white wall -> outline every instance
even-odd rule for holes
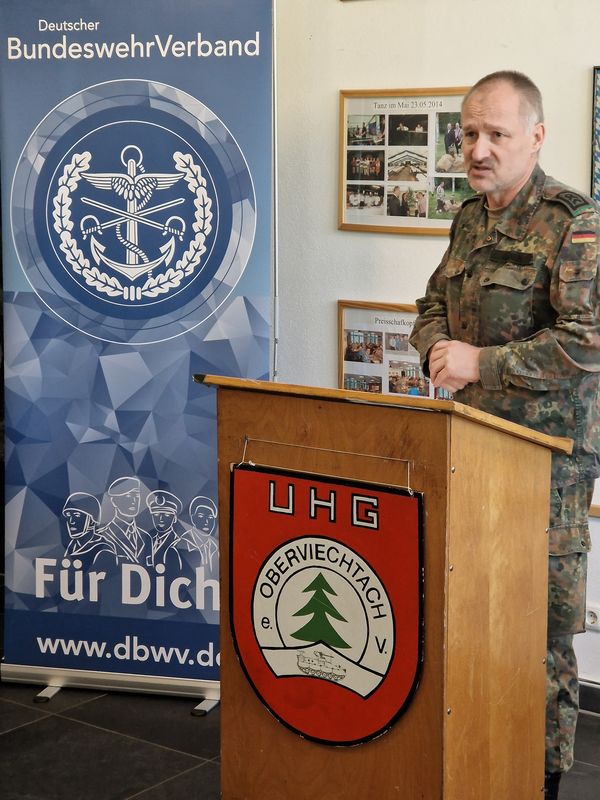
[[[278,194],[279,299],[278,304],[278,381],[321,386],[337,386],[336,305],[339,298],[411,303],[424,292],[426,281],[445,249],[445,238],[343,231],[337,231],[338,158],[338,101],[340,89],[408,88],[469,85],[488,72],[505,68],[522,70],[538,84],[544,97],[548,133],[540,163],[549,174],[586,192],[590,192],[592,92],[592,67],[600,62],[600,2],[594,0],[505,0],[500,4],[486,0],[419,0],[275,0],[277,18]],[[577,641],[587,664],[587,652],[600,652],[600,634],[589,632]],[[600,603],[600,570],[592,564],[595,585],[588,589]],[[600,658],[594,658],[596,679],[600,684]],[[600,559],[600,535],[596,535],[595,561]]]
[[[576,650],[579,666],[580,678],[587,682],[600,684],[600,631],[587,629],[586,634],[575,636]],[[589,561],[588,578],[587,604],[588,608],[594,607],[596,610],[600,609],[600,519],[596,518],[590,520],[593,547],[591,557]]]
[[[541,161],[543,167],[557,178],[590,192],[592,67],[600,61],[600,3],[596,0],[505,0],[501,5],[487,0],[422,0],[418,4],[402,0],[276,0],[278,105],[280,326],[279,333],[279,380],[323,386],[336,386],[336,300],[340,298],[412,302],[423,292],[427,278],[439,260],[445,247],[445,238],[344,231],[337,231],[338,154],[338,93],[341,88],[400,88],[470,85],[485,73],[502,68],[516,68],[529,74],[539,85],[545,98],[548,135]]]

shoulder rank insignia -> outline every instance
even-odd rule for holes
[[[559,192],[550,199],[560,202],[562,204],[568,209],[572,216],[578,216],[583,213],[590,211],[594,211],[595,207],[592,202],[588,198],[573,191],[565,190]]]

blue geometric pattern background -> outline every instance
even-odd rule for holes
[[[95,20],[86,27],[38,30],[43,2],[0,3],[2,30],[16,42],[36,42],[51,55],[37,60],[0,55],[6,438],[6,550],[4,670],[24,666],[207,679],[218,679],[219,569],[215,390],[192,382],[194,373],[268,379],[271,334],[272,54],[272,0],[176,0],[169,4],[137,0],[116,4],[90,0],[59,0],[51,6],[58,20]],[[227,53],[206,57],[198,42],[221,42]],[[94,57],[82,56],[83,41]]]
[[[141,481],[142,500],[141,527],[152,528],[144,497],[156,489],[166,489],[180,498],[184,507],[177,526],[180,534],[192,527],[188,514],[189,502],[199,494],[217,500],[215,391],[191,381],[195,372],[267,378],[264,368],[269,359],[269,300],[237,297],[221,309],[221,315],[193,333],[159,344],[139,348],[110,344],[83,336],[47,312],[33,292],[5,295],[5,322],[10,334],[6,342],[6,489],[7,609],[41,608],[35,594],[33,564],[36,558],[62,558],[66,542],[62,509],[69,494],[83,491],[96,497],[102,505],[101,523],[110,520],[112,508],[105,490],[119,476],[134,475]],[[104,588],[104,601],[112,606],[110,614],[162,618],[175,616],[180,620],[199,621],[197,610],[152,609],[118,604],[115,589]],[[47,599],[43,610],[81,613],[81,604],[65,603],[55,597]],[[185,554],[191,570],[200,563],[197,552]],[[216,623],[219,615],[208,610],[202,613],[207,622]],[[101,613],[102,602],[86,611]]]

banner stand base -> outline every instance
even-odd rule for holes
[[[35,696],[33,702],[36,703],[44,703],[48,702],[60,691],[61,687],[52,685],[53,686],[48,686]]]
[[[191,711],[192,716],[205,716],[213,710],[219,705],[220,700],[214,700],[204,699],[201,703],[194,707],[195,708]]]
[[[100,689],[105,690],[137,692],[194,698],[203,701],[194,709],[203,708],[199,716],[203,716],[219,704],[220,698],[220,681],[196,681],[191,679],[82,670],[71,670],[3,663],[0,667],[0,679],[5,682],[41,684],[47,687],[37,695],[36,702],[48,702],[61,688]]]

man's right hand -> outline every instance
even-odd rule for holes
[[[430,376],[434,386],[452,392],[462,389],[469,383],[476,382],[480,379],[479,362],[480,348],[466,343],[454,340],[440,340],[431,347],[428,357]]]

